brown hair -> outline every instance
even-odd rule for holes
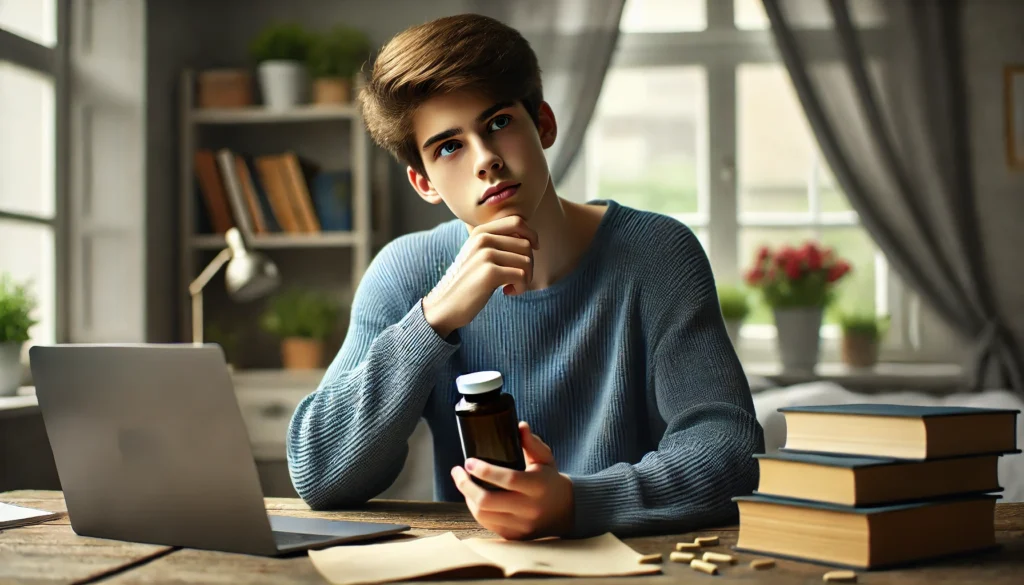
[[[409,28],[397,35],[382,48],[375,61],[368,81],[359,96],[362,115],[373,141],[425,176],[424,165],[412,131],[412,115],[421,104],[435,96],[463,90],[479,91],[496,101],[521,101],[536,125],[542,96],[540,71],[536,56],[529,44],[518,31],[492,18],[473,13],[441,18]]]

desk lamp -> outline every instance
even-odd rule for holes
[[[263,296],[278,286],[280,279],[276,265],[261,253],[247,251],[243,238],[237,228],[230,228],[225,235],[227,246],[207,265],[195,280],[190,283],[189,290],[192,300],[192,318],[193,344],[203,344],[203,305],[202,290],[226,262],[227,266],[225,276],[226,288],[230,298],[242,302],[253,300]]]

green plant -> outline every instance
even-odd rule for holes
[[[885,334],[888,329],[890,318],[887,316],[880,317],[871,312],[859,311],[842,312],[839,317],[839,324],[844,334],[865,336],[875,341],[880,340]]]
[[[365,61],[369,58],[371,47],[368,37],[360,30],[344,26],[338,26],[326,32],[314,37],[309,53],[308,63],[312,76],[316,78],[334,77],[351,78],[359,71]]]
[[[809,241],[799,248],[783,245],[778,251],[762,246],[753,265],[745,275],[746,284],[760,289],[767,304],[774,308],[807,307],[827,307],[834,298],[834,289],[838,282],[850,272],[851,266],[847,261],[838,257],[831,248],[823,248],[813,242]]]
[[[724,285],[718,286],[718,298],[724,320],[736,320],[741,321],[749,315],[751,308],[747,292],[736,286]]]
[[[340,302],[328,295],[319,291],[296,289],[292,289],[283,292],[270,299],[266,312],[262,315],[261,325],[264,330],[281,338],[298,337],[320,340],[325,339],[337,324],[340,311]]]
[[[252,42],[250,46],[250,54],[257,63],[270,60],[284,60],[305,62],[308,58],[313,39],[312,35],[300,25],[288,22],[273,24],[265,28]]]
[[[36,307],[36,301],[27,284],[16,284],[10,274],[0,275],[0,343],[9,342],[22,343],[29,340],[29,329],[38,322],[31,317],[32,312]]]

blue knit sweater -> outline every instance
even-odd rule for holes
[[[347,337],[317,390],[303,400],[291,419],[287,443],[289,470],[296,490],[314,510],[359,505],[390,487],[404,465],[408,439],[422,416],[430,424],[435,452],[435,499],[463,501],[448,472],[463,462],[454,409],[460,397],[454,382],[458,374],[495,369],[505,375],[505,388],[516,400],[518,415],[551,447],[560,471],[572,477],[575,502],[573,536],[675,532],[735,520],[736,508],[729,498],[755,490],[759,472],[752,454],[763,450],[763,432],[755,417],[748,384],[725,329],[708,260],[692,230],[671,218],[609,203],[593,242],[574,270],[551,287],[508,298],[499,289],[472,323],[443,340],[425,320],[420,301],[442,277],[468,236],[465,225],[456,220],[391,241],[376,257],[357,288]]]

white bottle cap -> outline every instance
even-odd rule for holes
[[[494,371],[482,371],[463,375],[456,378],[456,382],[459,392],[464,395],[477,395],[501,388],[503,384],[503,378],[500,372]]]

